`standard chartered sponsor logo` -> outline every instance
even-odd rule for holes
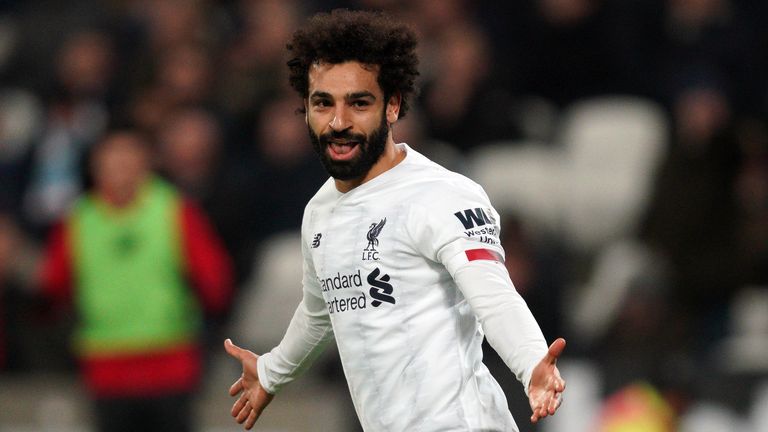
[[[320,279],[321,288],[323,292],[328,292],[328,291],[345,289],[353,287],[362,287],[362,282],[360,270],[358,269],[356,273],[343,275],[339,272],[334,276],[324,279]]]
[[[388,274],[382,274],[381,270],[377,267],[365,279],[371,286],[367,292],[374,301],[368,301],[362,281],[361,270],[348,274],[342,274],[338,272],[332,276],[319,279],[322,291],[326,293],[326,302],[330,314],[365,309],[369,306],[378,307],[384,303],[395,304],[396,300],[392,295],[394,288],[389,282],[391,278]],[[332,292],[350,289],[350,295],[343,296]],[[332,300],[327,298],[333,296]]]
[[[329,313],[332,314],[339,312],[344,312],[361,309],[365,309],[367,301],[365,294],[362,293],[358,296],[339,298],[335,298],[326,302],[328,307]]]
[[[367,279],[368,283],[372,286],[369,291],[370,296],[376,299],[370,303],[375,307],[381,306],[382,302],[386,302],[394,305],[396,301],[391,295],[393,291],[393,286],[389,284],[390,276],[387,274],[382,275],[379,279],[380,272],[379,268],[375,268],[368,276]]]

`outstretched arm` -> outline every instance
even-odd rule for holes
[[[250,429],[263,410],[277,392],[305,371],[322,352],[324,347],[334,338],[327,306],[320,294],[321,291],[311,262],[304,258],[303,299],[297,308],[282,340],[279,345],[266,354],[259,356],[250,351],[237,347],[229,340],[225,341],[225,350],[242,363],[243,374],[230,389],[231,396],[241,395],[232,408],[232,414],[240,424],[244,422],[246,429]]]
[[[525,387],[533,413],[530,420],[535,423],[548,415],[553,415],[561,402],[565,384],[556,366],[556,361],[565,348],[565,339],[559,338],[548,349],[537,323],[524,301],[516,291],[503,264],[493,260],[481,260],[472,262],[459,268],[454,275],[455,280],[480,320],[489,342]]]
[[[550,346],[547,353],[544,357],[534,368],[531,377],[530,385],[528,390],[529,402],[533,413],[531,417],[531,423],[537,423],[539,419],[543,418],[549,415],[553,415],[562,402],[562,394],[565,389],[565,382],[561,377],[558,369],[556,365],[557,360],[564,350],[566,343],[563,338],[557,338]]]
[[[545,415],[542,409],[552,415],[560,402],[551,405],[551,397],[559,397],[564,387],[553,361],[562,351],[565,341],[558,341],[548,350],[543,334],[526,303],[516,290],[505,266],[499,233],[501,228],[497,222],[500,218],[480,185],[455,179],[453,183],[433,193],[422,202],[412,206],[406,228],[413,241],[413,247],[427,257],[444,265],[479,320],[490,344],[521,383],[531,399],[534,412],[531,420],[535,422]],[[548,366],[539,366],[543,359]],[[550,379],[555,373],[558,380]]]
[[[239,424],[244,424],[245,429],[250,430],[265,408],[272,400],[274,396],[266,391],[262,386],[258,378],[257,367],[259,356],[252,352],[234,345],[230,339],[225,339],[224,346],[227,353],[241,362],[243,371],[241,377],[229,388],[229,395],[234,396],[240,395],[232,407],[231,414],[236,419]]]

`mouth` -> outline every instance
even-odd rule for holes
[[[337,140],[333,140],[328,143],[328,151],[331,158],[338,161],[345,161],[354,158],[358,151],[359,144],[357,141]]]

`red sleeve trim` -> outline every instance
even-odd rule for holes
[[[223,313],[228,306],[232,296],[234,276],[232,262],[221,241],[208,221],[202,210],[188,201],[184,201],[181,207],[182,242],[185,270],[196,290],[206,311],[214,315]]]
[[[465,253],[468,261],[481,260],[487,260],[496,261],[501,263],[505,262],[503,258],[498,252],[488,249],[474,249],[470,250],[466,250]]]

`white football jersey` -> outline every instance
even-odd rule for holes
[[[304,296],[282,344],[261,358],[258,371],[263,385],[272,393],[297,376],[330,339],[335,337],[354,405],[365,431],[517,431],[502,391],[483,363],[481,345],[484,335],[479,318],[453,277],[455,272],[472,261],[483,260],[502,266],[503,254],[499,239],[499,217],[482,188],[464,176],[446,170],[404,144],[397,145],[408,153],[402,163],[348,192],[340,193],[330,178],[307,205],[302,226],[304,261]],[[534,331],[525,328],[529,350],[523,355],[500,353],[526,386],[532,364],[547,352],[543,338],[533,320]],[[512,351],[518,348],[501,341],[502,348]],[[500,332],[517,332],[513,327]],[[519,299],[510,281],[509,287]]]

